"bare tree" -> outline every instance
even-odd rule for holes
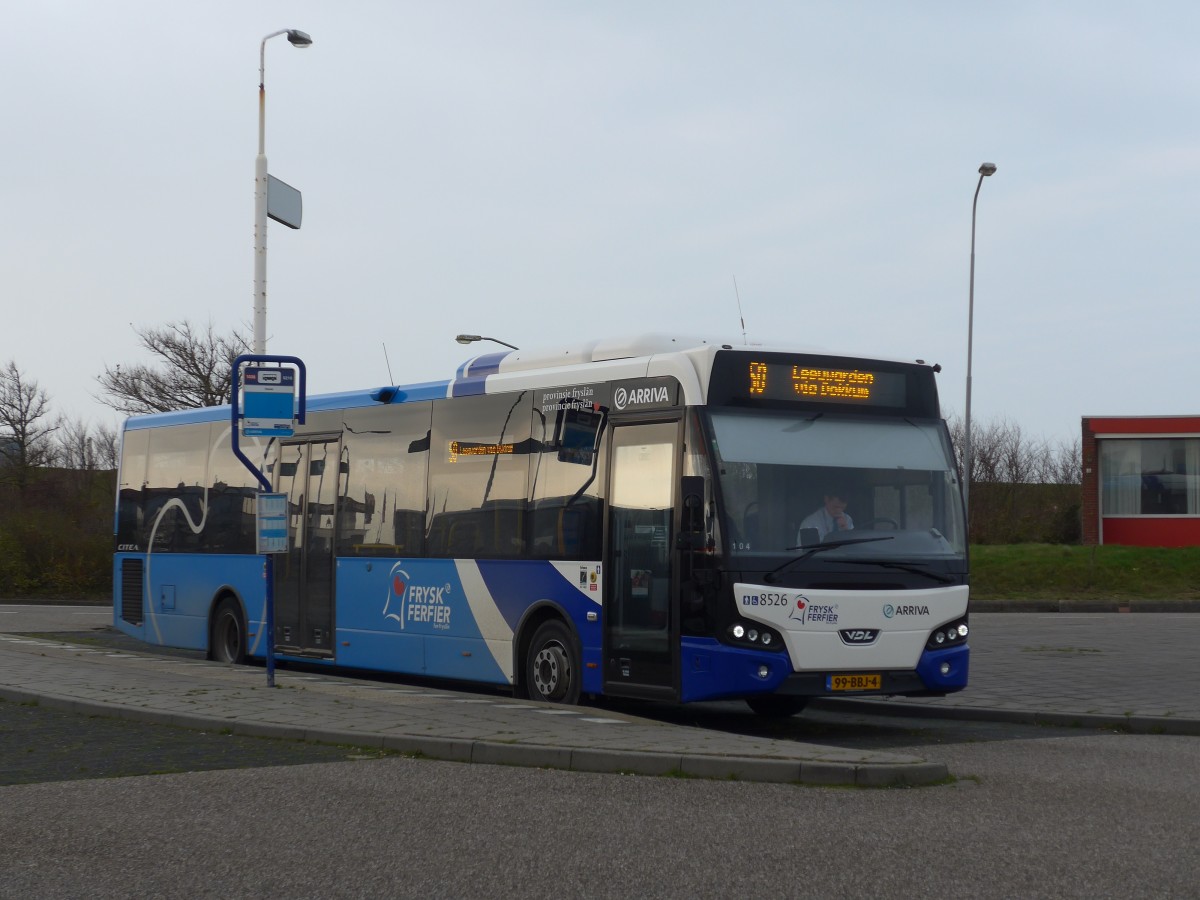
[[[141,346],[157,358],[158,366],[143,365],[107,367],[97,379],[103,392],[102,402],[120,412],[132,415],[220,405],[229,402],[232,366],[237,356],[248,351],[250,343],[241,332],[235,330],[226,335],[217,335],[211,322],[202,330],[185,320],[160,327],[134,328]]]
[[[1053,451],[1043,479],[1045,483],[1078,485],[1082,483],[1082,450],[1080,438],[1076,438],[1070,443],[1059,443]]]
[[[0,459],[4,464],[0,469],[0,476],[13,483],[23,492],[28,484],[31,469],[48,464],[54,455],[51,436],[58,426],[48,422],[50,400],[48,394],[33,380],[24,375],[14,361],[10,361],[0,373]]]
[[[1030,439],[1017,424],[1001,418],[973,425],[971,448],[970,534],[975,542],[1011,542],[1037,540],[1057,543],[1078,541],[1079,489],[1082,473],[1081,442],[1052,444],[1045,439]],[[964,422],[952,416],[948,421],[959,473],[968,465],[961,457],[965,444]]]
[[[80,420],[60,420],[55,443],[55,459],[58,465],[64,468],[91,471],[116,469],[118,455],[118,435],[116,430],[107,426],[92,426]]]

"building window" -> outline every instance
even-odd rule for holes
[[[1200,515],[1200,438],[1126,439],[1105,439],[1099,441],[1103,515]]]

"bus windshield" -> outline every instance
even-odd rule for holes
[[[729,551],[734,556],[760,555],[795,556],[815,546],[826,545],[815,559],[843,558],[872,559],[952,558],[965,556],[961,502],[949,441],[941,422],[897,417],[858,417],[839,414],[720,410],[710,413],[713,454],[719,473]]]

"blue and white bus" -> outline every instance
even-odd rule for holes
[[[593,694],[681,701],[742,697],[760,714],[792,714],[818,696],[939,695],[966,687],[968,670],[968,572],[962,500],[948,431],[940,415],[934,365],[645,335],[538,353],[516,350],[474,357],[448,380],[309,398],[307,422],[289,439],[241,438],[241,446],[288,499],[288,551],[277,556],[275,634],[266,635],[264,558],[254,553],[256,480],[231,452],[229,406],[131,418],[124,426],[115,526],[114,619],[118,629],[153,644],[197,649],[227,663],[264,658],[511,686],[518,696],[569,704]],[[840,530],[826,531],[811,516],[838,493]]]

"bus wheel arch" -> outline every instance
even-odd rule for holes
[[[552,607],[547,606],[533,612],[522,626],[516,663],[518,694],[533,700],[574,705],[578,703],[582,694],[582,652],[579,638],[567,620]]]
[[[218,595],[210,621],[208,658],[217,661],[236,665],[245,664],[248,653],[248,635],[245,614],[238,598],[231,591]]]

